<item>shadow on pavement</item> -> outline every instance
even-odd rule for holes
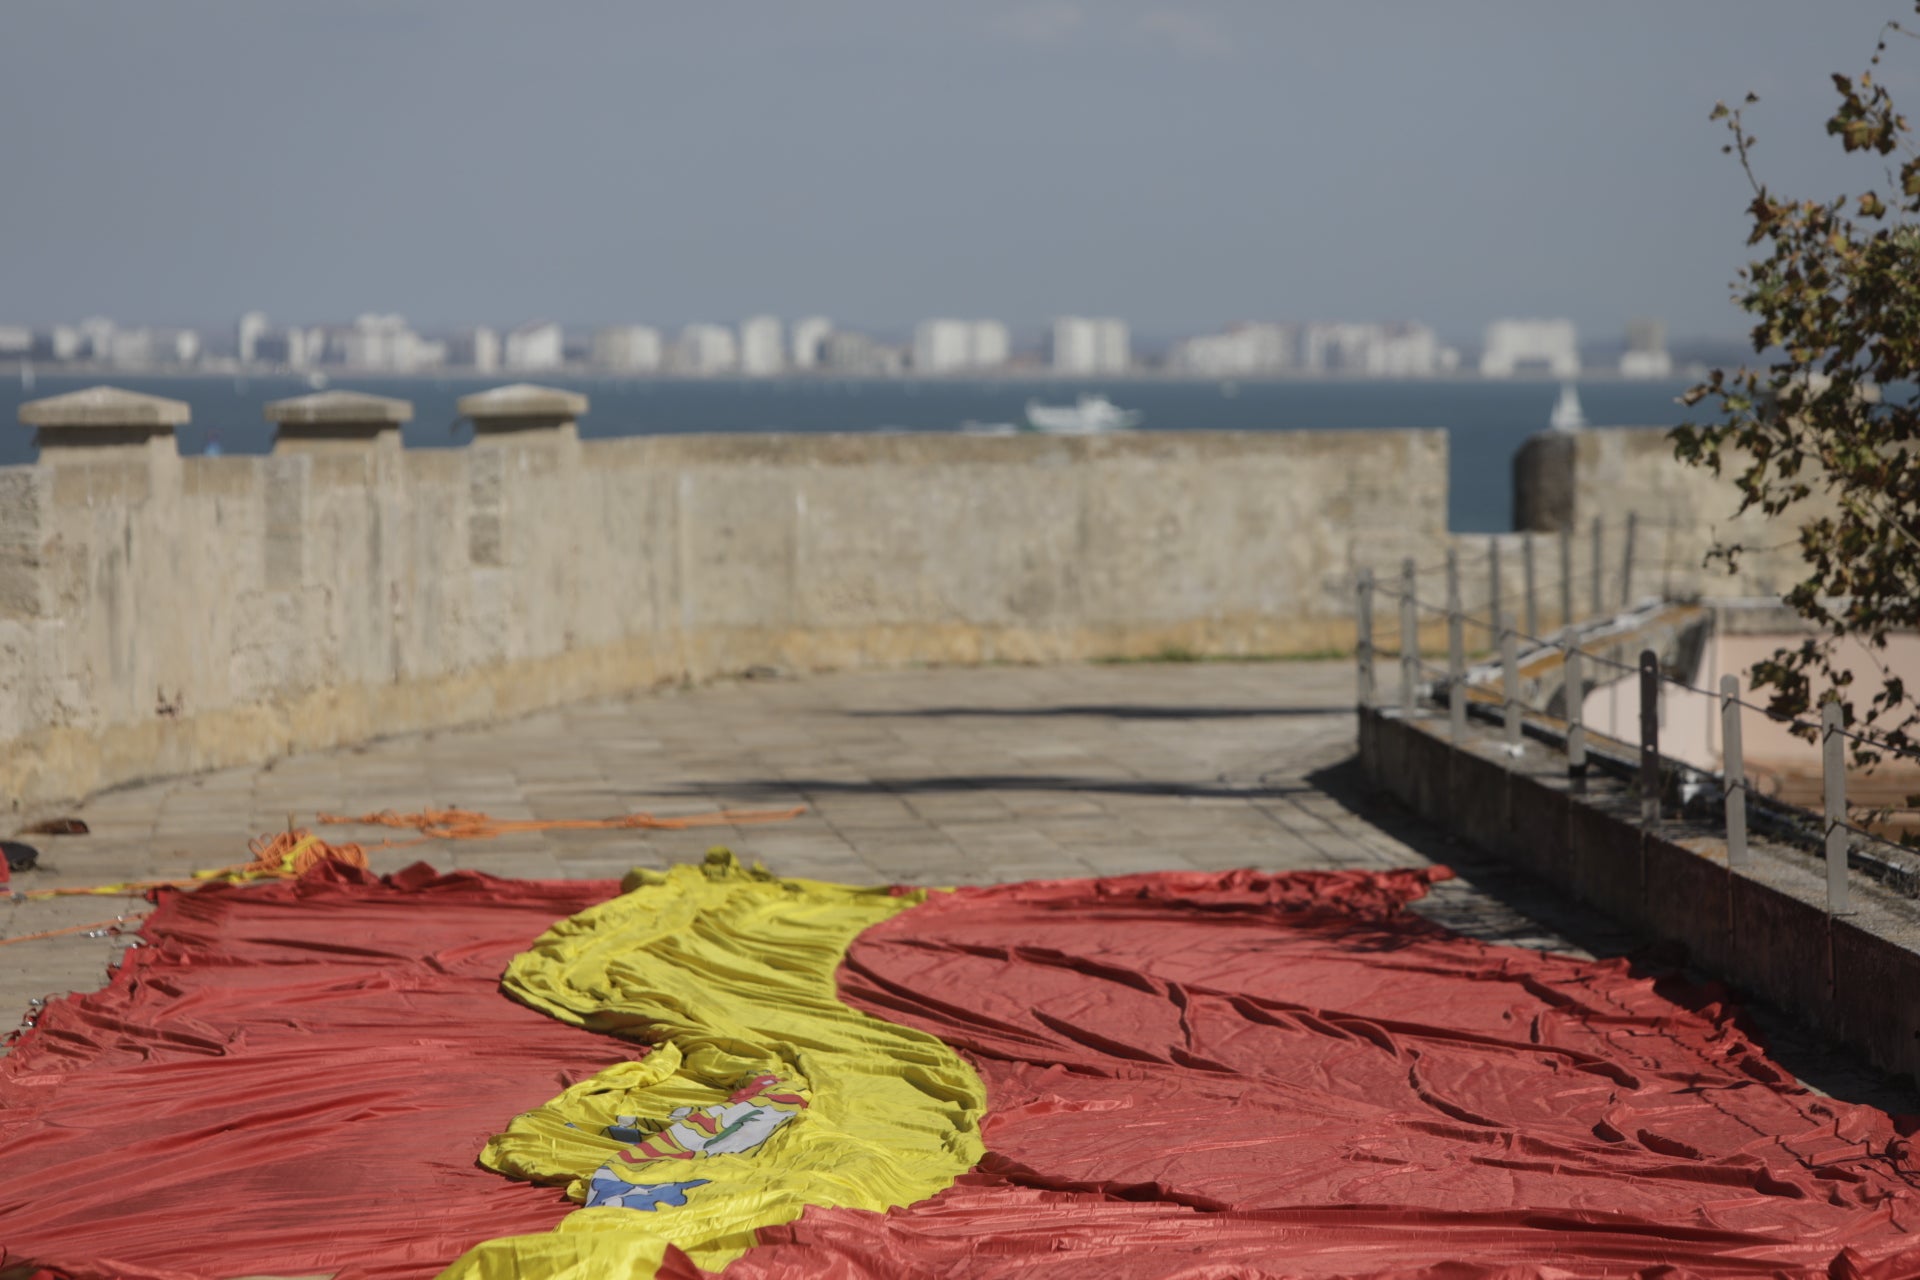
[[[859,718],[1022,718],[1073,717],[1168,721],[1297,717],[1333,717],[1351,714],[1346,706],[1197,706],[1182,704],[1070,704],[1026,707],[974,707],[944,706],[920,708],[847,711],[848,716]]]
[[[1185,782],[1040,774],[965,774],[957,775],[919,775],[852,780],[799,777],[685,783],[671,789],[682,794],[735,797],[802,798],[808,795],[891,795],[1014,792],[1058,792],[1205,799],[1256,800],[1314,793],[1311,786],[1265,784],[1242,785],[1225,782]]]

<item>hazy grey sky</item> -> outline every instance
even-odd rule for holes
[[[1855,189],[1873,177],[1822,135],[1832,72],[1862,68],[1882,20],[1913,15],[1900,0],[1487,0],[1202,2],[1198,0],[767,0],[763,3],[490,3],[0,0],[0,322],[72,321],[97,312],[130,322],[223,324],[253,306],[281,319],[344,320],[363,310],[398,310],[419,324],[720,320],[822,311],[850,325],[895,326],[932,314],[988,315],[1028,324],[1062,312],[1120,313],[1149,333],[1208,327],[1239,318],[1418,318],[1468,340],[1496,315],[1571,315],[1587,339],[1613,336],[1630,315],[1663,315],[1678,336],[1740,333],[1726,283],[1743,256],[1745,185],[1706,118],[1714,99],[1758,91],[1759,160],[1775,187],[1807,195]],[[1920,117],[1920,43],[1898,46],[1892,80]]]

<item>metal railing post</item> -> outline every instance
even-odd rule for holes
[[[1523,535],[1522,549],[1524,594],[1524,630],[1529,637],[1538,637],[1540,633],[1537,608],[1534,535],[1529,532]]]
[[[1561,627],[1570,630],[1574,624],[1574,611],[1572,534],[1570,526],[1559,531]]]
[[[1723,675],[1720,683],[1722,728],[1725,823],[1729,868],[1736,870],[1744,869],[1749,861],[1747,837],[1747,787],[1744,770],[1741,710],[1738,698],[1740,683],[1736,674]]]
[[[1489,623],[1490,627],[1489,646],[1497,651],[1499,637],[1504,627],[1503,614],[1501,559],[1498,537],[1490,536],[1488,542],[1489,584]]]
[[[1400,619],[1401,707],[1403,716],[1411,718],[1415,709],[1418,662],[1418,643],[1415,587],[1416,567],[1413,557],[1403,559],[1400,590],[1399,615]]]
[[[1604,596],[1604,549],[1602,517],[1596,515],[1592,520],[1591,587],[1591,616],[1601,617],[1605,611]]]
[[[1637,521],[1637,513],[1630,511],[1627,516],[1621,571],[1620,607],[1624,610],[1632,605],[1632,577],[1634,562]]]
[[[1584,706],[1585,692],[1582,671],[1582,650],[1570,643],[1565,647],[1563,660],[1564,690],[1568,723],[1566,745],[1569,778],[1577,784],[1583,783],[1587,769],[1587,760],[1584,721]]]
[[[1661,794],[1659,751],[1659,719],[1658,712],[1660,672],[1658,655],[1650,649],[1642,651],[1639,662],[1640,728],[1641,759],[1640,763],[1641,815],[1643,827],[1648,830],[1656,829],[1660,820]]]
[[[1356,608],[1357,640],[1356,644],[1358,705],[1364,709],[1373,707],[1376,695],[1374,661],[1373,618],[1374,581],[1371,569],[1362,569],[1358,577]]]
[[[1851,913],[1848,877],[1848,863],[1851,841],[1848,829],[1845,793],[1845,746],[1841,705],[1837,699],[1830,698],[1822,704],[1821,725],[1828,910],[1830,915],[1845,915]]]
[[[1500,651],[1503,673],[1504,726],[1506,746],[1517,755],[1522,738],[1522,724],[1517,663],[1517,638],[1513,629],[1505,627],[1500,634]]]
[[[1457,549],[1449,549],[1446,557],[1447,591],[1449,723],[1451,741],[1457,744],[1464,740],[1466,727],[1466,690],[1463,625]]]

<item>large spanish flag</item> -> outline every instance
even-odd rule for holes
[[[168,895],[105,992],[55,1003],[0,1069],[0,1262],[68,1277],[700,1277],[1122,1277],[1652,1275],[1920,1276],[1920,1163],[1900,1125],[1881,1112],[1812,1094],[1768,1061],[1723,1008],[1613,962],[1593,963],[1471,942],[1405,912],[1429,873],[1167,874],[944,891],[860,888],[778,878],[716,854],[705,865],[632,875],[622,887],[408,873],[385,880],[330,866],[293,883]]]

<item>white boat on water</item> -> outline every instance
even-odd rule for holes
[[[1083,392],[1074,405],[1046,405],[1030,400],[1026,407],[1027,422],[1031,429],[1044,433],[1070,435],[1088,435],[1120,430],[1135,426],[1142,418],[1141,412],[1121,409],[1103,395]]]
[[[1559,398],[1550,416],[1550,427],[1556,430],[1571,431],[1585,427],[1587,423],[1576,389],[1572,383],[1562,383]]]

